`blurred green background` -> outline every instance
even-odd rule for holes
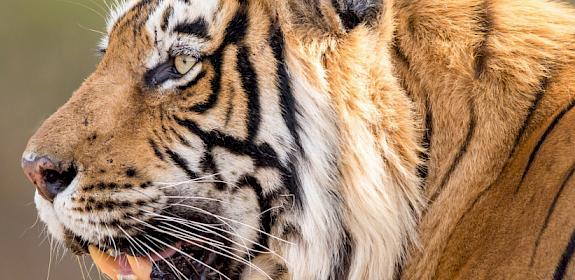
[[[33,202],[34,186],[26,181],[19,167],[20,157],[25,147],[27,140],[45,119],[69,98],[72,93],[95,67],[98,61],[97,52],[97,44],[101,35],[87,29],[104,30],[104,17],[107,12],[98,6],[104,7],[103,0],[2,0],[0,12],[0,114],[2,139],[0,149],[0,279],[26,280],[47,279],[49,258],[49,239],[44,240],[43,225],[39,223],[32,227],[37,219]],[[61,251],[52,256],[52,265],[49,279],[76,280],[83,278],[76,258],[67,254],[63,256]],[[92,273],[94,279],[99,279],[98,274]],[[91,265],[86,258],[87,266]]]
[[[67,254],[63,255],[61,250],[52,256],[52,264],[49,272],[48,267],[50,256],[49,239],[44,240],[43,226],[40,222],[34,226],[36,219],[33,197],[34,188],[25,178],[20,169],[20,157],[27,140],[41,123],[46,118],[68,99],[72,92],[93,69],[97,63],[96,46],[101,35],[89,29],[104,31],[105,3],[101,0],[3,0],[0,13],[0,116],[2,137],[0,150],[0,279],[26,280],[45,279],[72,280],[82,279],[82,274],[77,259]],[[99,279],[98,275],[92,271],[92,279]],[[86,258],[86,266],[90,267],[90,263]],[[106,0],[110,3],[115,0]]]

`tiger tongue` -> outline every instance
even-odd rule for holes
[[[94,262],[101,272],[114,280],[150,280],[150,275],[152,271],[152,263],[148,260],[144,258],[135,257],[123,254],[118,257],[113,257],[101,251],[96,247],[91,245],[89,248],[89,252]]]

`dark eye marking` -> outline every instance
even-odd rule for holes
[[[167,148],[166,147],[166,152],[175,165],[184,171],[191,180],[199,178],[198,177],[198,175],[188,167],[188,161],[182,157],[177,153]]]
[[[180,33],[195,36],[204,39],[210,39],[210,36],[208,32],[208,25],[207,21],[203,18],[199,18],[192,22],[181,23],[175,26],[173,31],[177,33]]]
[[[172,59],[171,59],[166,62],[162,63],[155,67],[147,71],[144,75],[144,81],[147,86],[152,87],[156,87],[169,80],[174,79],[179,79],[183,77],[175,68],[174,63]]]
[[[206,72],[204,71],[202,71],[192,80],[186,84],[182,86],[179,86],[178,89],[184,91],[191,87],[196,85],[200,80],[206,76]]]

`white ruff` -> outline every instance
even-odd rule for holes
[[[287,59],[292,80],[292,85],[299,112],[297,119],[300,128],[298,131],[300,138],[304,156],[297,159],[296,166],[302,190],[303,213],[294,213],[301,228],[303,240],[292,240],[296,245],[287,246],[283,249],[288,265],[288,271],[293,279],[328,279],[334,264],[339,259],[338,252],[342,242],[344,234],[342,226],[341,203],[330,192],[335,193],[337,181],[337,166],[335,157],[338,153],[338,130],[336,124],[336,117],[328,95],[311,85],[305,77],[303,70],[294,56],[290,55],[288,50]],[[318,73],[322,73],[323,69],[316,69]]]

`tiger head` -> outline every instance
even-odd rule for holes
[[[340,14],[354,12],[351,6],[333,1],[337,7],[308,1],[287,1],[281,2],[221,0],[139,0],[119,5],[112,14],[102,46],[102,61],[66,104],[47,120],[29,141],[22,164],[26,174],[37,187],[35,200],[41,220],[46,223],[51,235],[78,254],[89,253],[108,276],[135,275],[143,279],[274,279],[288,276],[294,279],[342,279],[350,275],[392,275],[413,230],[415,199],[410,201],[409,186],[417,180],[406,175],[406,183],[391,179],[384,171],[390,169],[382,158],[373,124],[358,122],[358,134],[349,135],[348,126],[341,124],[345,98],[334,97],[337,92],[327,77],[329,64],[326,53],[334,45],[321,40],[351,35],[352,29],[358,29],[356,37],[376,40],[386,34],[360,16],[350,19]],[[367,142],[360,150],[373,159],[355,179],[348,171],[364,168],[345,160],[352,136]],[[374,261],[384,262],[383,268],[369,268],[368,254],[375,254]],[[410,162],[391,173],[409,174],[415,165]],[[412,146],[411,127],[406,125],[406,143]],[[364,191],[367,198],[364,202],[352,200]],[[362,185],[364,189],[356,194],[353,184]],[[365,232],[364,214],[372,229]],[[379,5],[371,5],[369,9],[384,9]],[[356,25],[350,27],[346,19],[354,21]],[[385,209],[379,214],[370,209]]]

